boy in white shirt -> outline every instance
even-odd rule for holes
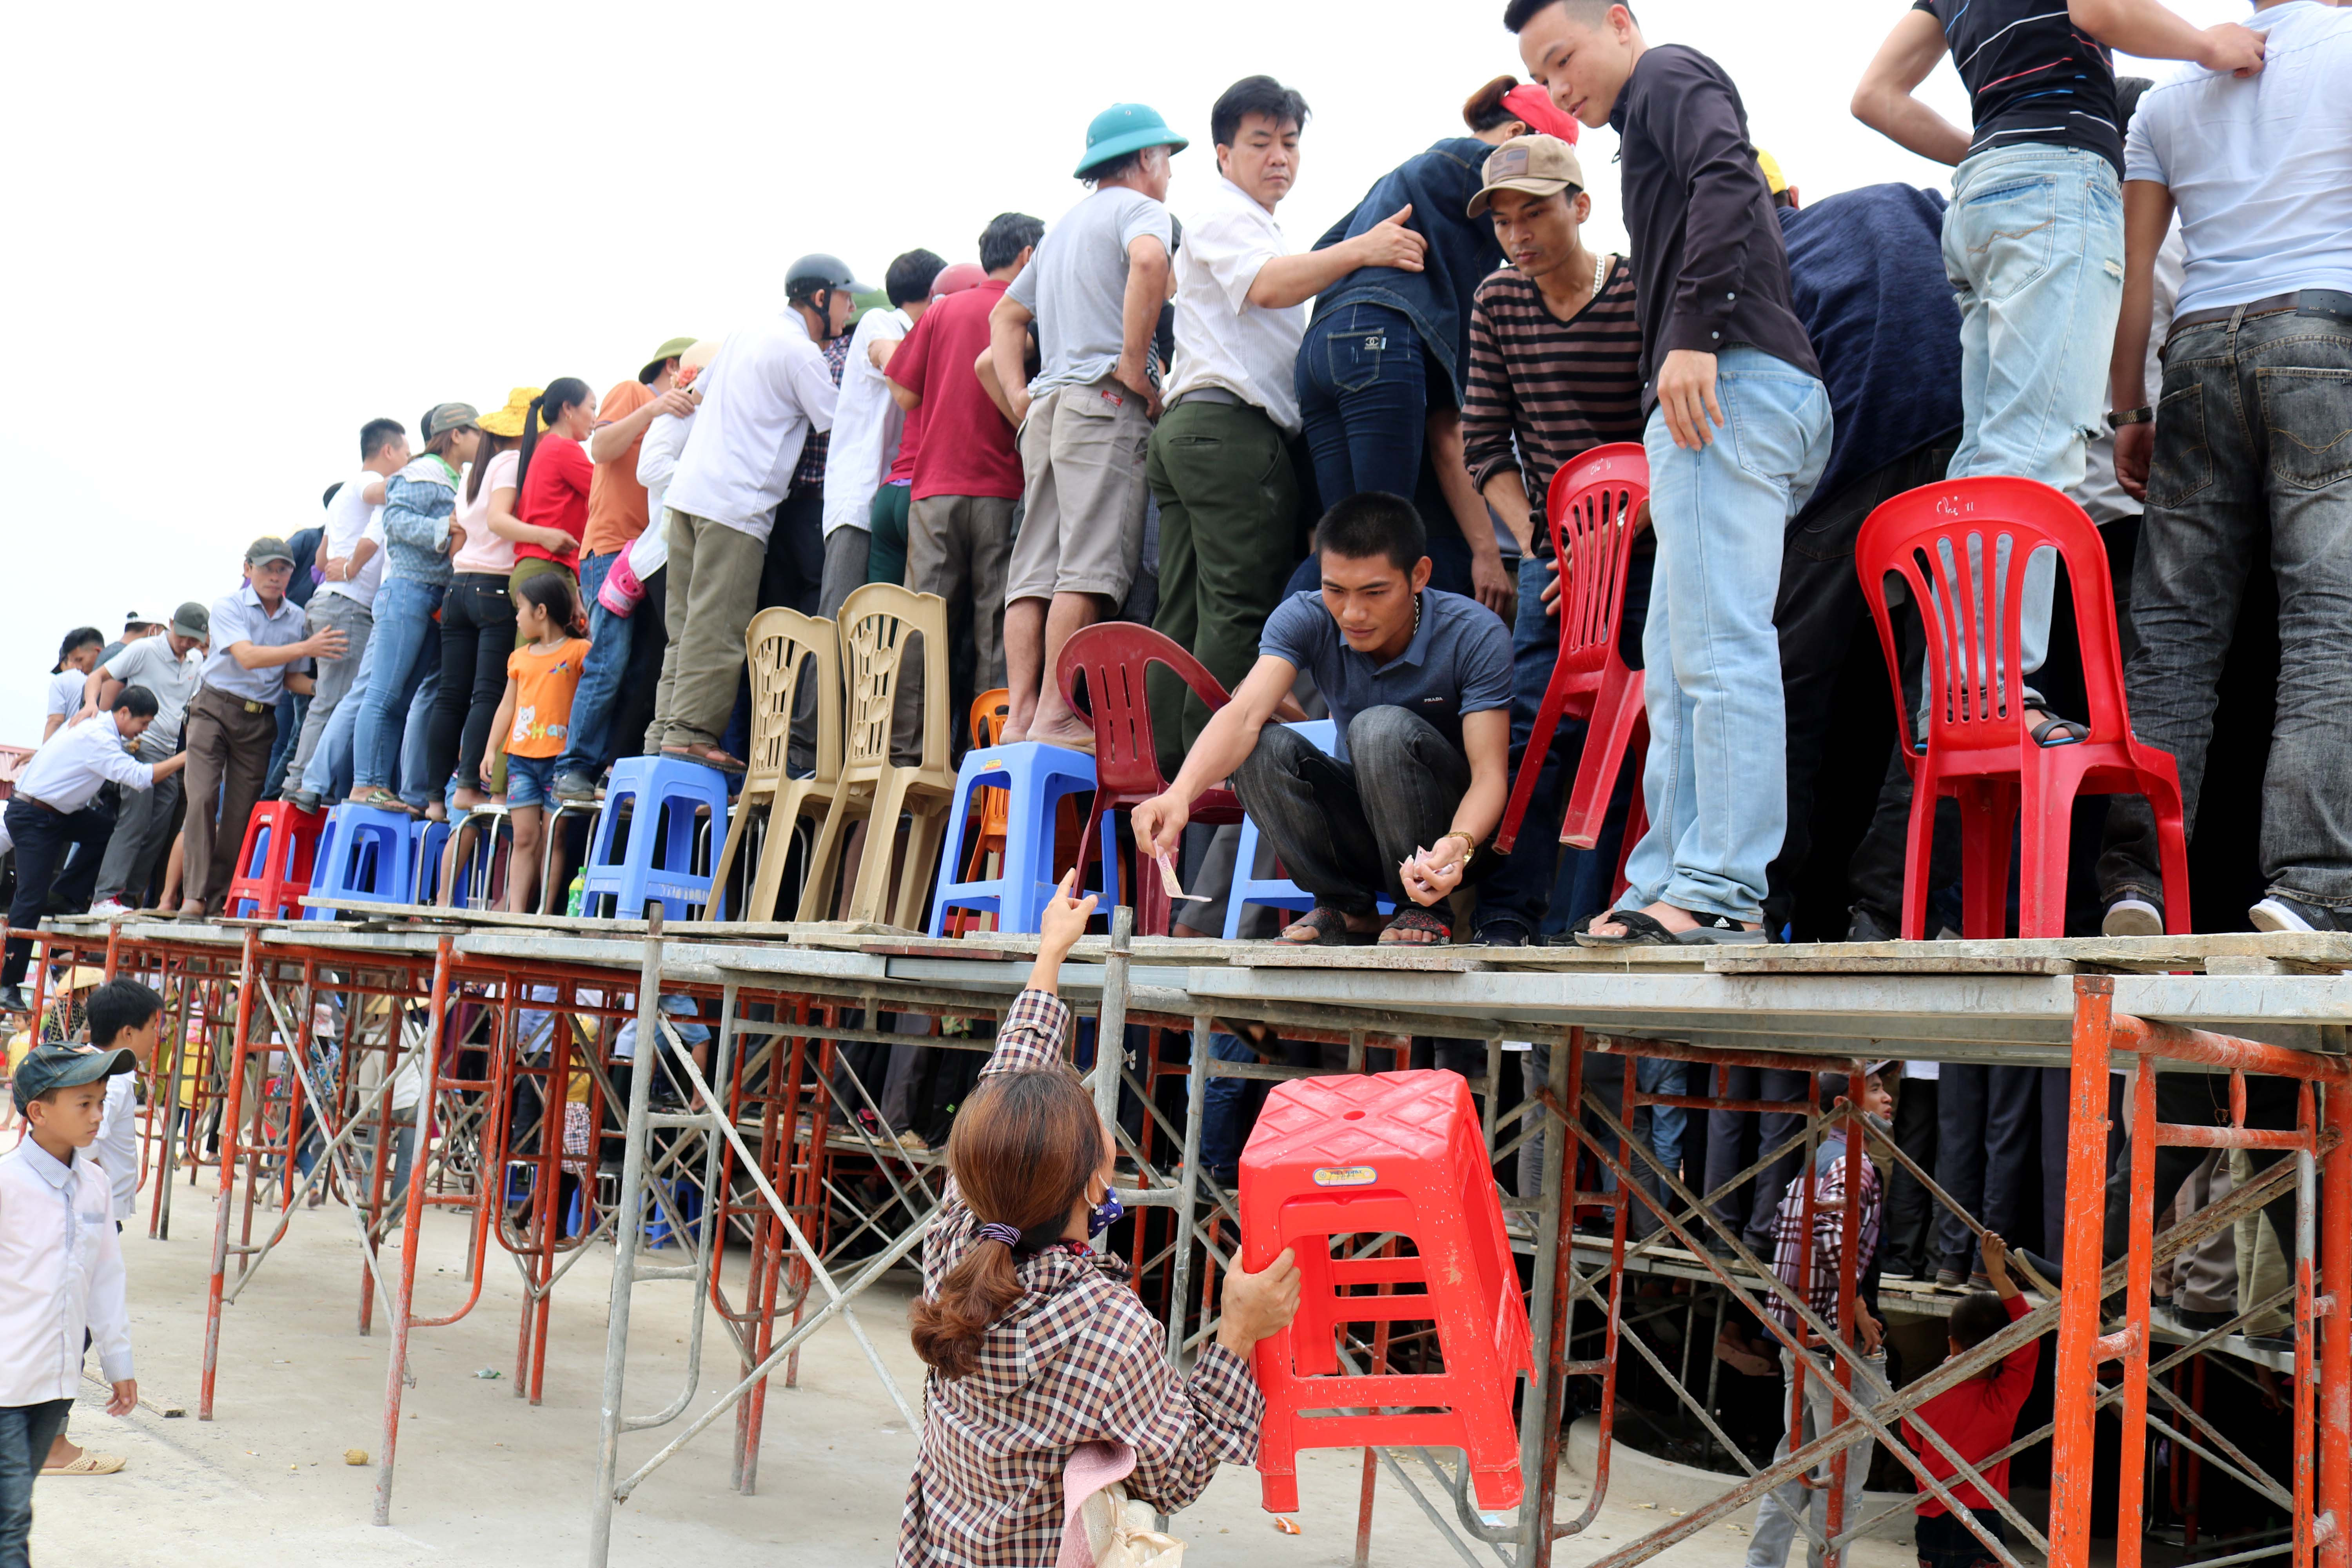
[[[136,1406],[137,1390],[129,1333],[124,1275],[107,1174],[79,1152],[95,1143],[104,1117],[107,1079],[134,1070],[132,1052],[43,1046],[27,1054],[16,1070],[12,1086],[16,1107],[28,1123],[25,1140],[0,1160],[0,1568],[27,1565],[33,1482],[79,1389],[86,1345],[95,1343],[112,1393],[106,1410],[120,1417]]]
[[[102,1119],[89,1157],[108,1178],[115,1232],[135,1215],[139,1185],[139,1106],[135,1086],[138,1073],[150,1069],[160,1038],[163,1012],[163,999],[143,983],[121,977],[96,987],[85,1004],[89,1046],[103,1051],[129,1050],[137,1070],[112,1075],[106,1079]],[[61,1423],[42,1467],[44,1475],[95,1476],[117,1473],[126,1466],[123,1457],[79,1447],[70,1442]]]

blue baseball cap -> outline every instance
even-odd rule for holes
[[[82,1086],[117,1074],[136,1070],[136,1058],[128,1048],[94,1050],[58,1045],[45,1045],[28,1052],[13,1074],[12,1087],[16,1108],[22,1113],[38,1096],[57,1089]]]
[[[1141,103],[1116,103],[1095,117],[1087,128],[1087,153],[1074,172],[1077,178],[1117,158],[1153,146],[1167,145],[1172,153],[1183,150],[1190,142],[1171,130],[1158,111]]]

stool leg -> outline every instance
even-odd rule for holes
[[[838,873],[842,850],[854,809],[848,789],[845,785],[830,805],[807,861],[803,891],[797,918],[804,922],[829,919],[832,884]]]
[[[948,914],[947,889],[960,880],[957,872],[971,804],[976,798],[980,787],[975,777],[959,776],[954,795],[950,799],[934,910],[927,930],[934,937],[944,935],[944,924]],[[979,880],[977,875],[961,880]]]

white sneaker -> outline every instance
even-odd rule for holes
[[[2102,923],[2102,933],[2108,937],[2158,936],[2164,934],[2163,912],[2148,900],[2126,895],[2109,904]]]
[[[104,917],[126,916],[136,912],[117,900],[110,899],[91,904],[89,914]]]

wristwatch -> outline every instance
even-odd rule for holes
[[[2153,406],[2143,405],[2130,410],[2111,411],[2105,417],[2111,428],[2117,428],[2128,425],[2152,422],[2155,416]]]

